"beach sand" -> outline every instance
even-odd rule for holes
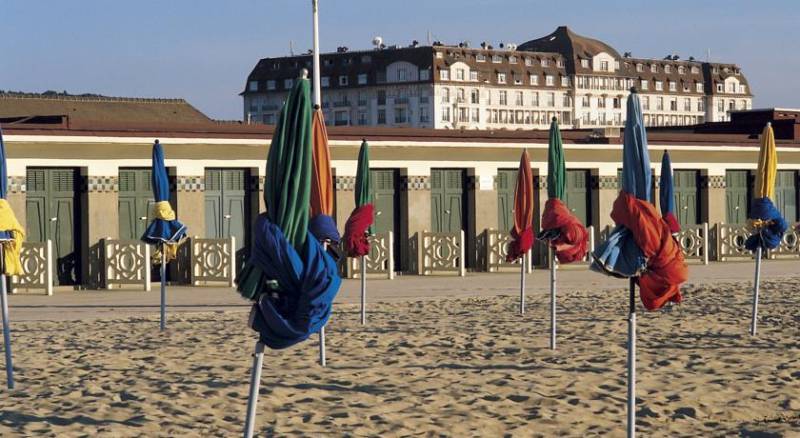
[[[367,327],[360,326],[357,305],[338,305],[327,330],[328,369],[317,366],[317,337],[285,351],[266,351],[257,421],[258,435],[297,436],[625,436],[627,293],[622,288],[615,292],[560,292],[558,350],[548,350],[549,297],[540,293],[528,295],[527,314],[519,316],[516,297],[446,299],[371,304]],[[159,333],[157,317],[58,322],[17,322],[13,326],[16,390],[0,389],[0,436],[143,436],[240,436],[244,422],[255,333],[246,327],[246,312],[217,313],[170,315],[167,333]],[[800,436],[800,281],[763,281],[758,337],[749,336],[750,296],[749,284],[686,287],[684,303],[662,312],[638,314],[638,430],[642,436]]]

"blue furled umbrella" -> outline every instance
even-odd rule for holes
[[[676,214],[676,210],[674,194],[674,187],[671,160],[668,151],[665,151],[662,157],[661,170],[661,176],[659,188],[660,206],[662,217],[669,227],[673,234],[680,232],[680,226]]]
[[[161,290],[161,315],[160,328],[164,331],[166,323],[166,265],[176,257],[178,244],[186,235],[186,227],[176,219],[176,215],[169,202],[170,191],[168,178],[165,166],[163,149],[159,141],[155,140],[152,153],[152,185],[155,201],[153,213],[155,218],[148,226],[142,238],[145,243],[158,245],[156,260],[160,264]]]

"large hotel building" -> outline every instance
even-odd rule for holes
[[[351,52],[344,48],[321,56],[321,82],[324,112],[328,123],[336,126],[353,125],[409,127],[445,129],[546,129],[553,116],[557,118],[563,128],[589,128],[622,127],[625,115],[625,102],[633,86],[641,95],[645,121],[648,126],[682,126],[730,120],[731,111],[751,109],[753,94],[740,68],[734,64],[702,62],[693,58],[681,59],[674,54],[660,59],[631,57],[630,53],[621,54],[603,42],[578,35],[566,27],[559,27],[552,34],[517,45],[505,44],[496,49],[483,43],[478,49],[467,44],[420,46],[416,43],[405,47],[379,45],[373,50]],[[243,92],[245,120],[254,123],[274,124],[285,96],[302,68],[312,69],[311,55],[261,59],[249,75]]]

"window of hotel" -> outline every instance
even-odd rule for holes
[[[558,59],[556,62],[556,64],[558,68],[562,68],[564,67],[564,63],[563,59]]]
[[[567,76],[561,76],[561,86],[564,87],[568,87],[569,85],[569,77]]]
[[[605,97],[598,97],[596,100],[598,109],[599,108],[604,108],[606,107],[605,102],[606,104],[606,100]]]
[[[492,62],[495,63],[501,63],[502,61],[502,56],[498,55],[493,55],[492,58]]]
[[[471,98],[470,100],[472,104],[478,104],[479,102],[479,90],[475,89],[472,89],[470,93],[471,94]]]
[[[276,81],[274,80],[268,80],[267,83],[267,90],[275,90],[276,88]]]
[[[339,76],[339,85],[342,86],[347,86],[349,81],[347,76]]]
[[[438,59],[442,59],[444,55],[443,52],[436,52],[436,58]]]
[[[735,102],[736,101],[732,100],[729,103],[729,110],[731,111],[735,110]]]
[[[664,108],[664,101],[663,97],[658,97],[656,103],[656,110],[663,110]]]
[[[485,62],[486,60],[486,56],[483,54],[477,54],[476,57],[476,62]]]
[[[649,110],[649,102],[650,100],[648,96],[643,96],[641,99],[642,109],[645,110]]]
[[[279,70],[280,68],[280,63],[276,62],[272,65],[273,70]]]
[[[516,96],[515,103],[517,106],[522,106],[523,104],[523,92],[519,91],[521,92],[516,92]]]
[[[724,111],[724,100],[719,100],[717,106],[717,110],[720,112]]]
[[[677,99],[671,99],[670,102],[670,110],[672,111],[676,111],[678,110],[678,106]]]
[[[440,80],[449,80],[449,70],[443,70],[440,70]]]
[[[442,88],[442,103],[449,103],[450,99],[450,91],[448,88],[444,88],[443,90]]]
[[[384,109],[378,109],[377,114],[377,124],[381,125],[386,124],[386,110]]]
[[[530,85],[538,85],[539,81],[538,80],[538,75],[532,74],[529,77]]]
[[[613,103],[613,108],[618,109],[622,108],[621,107],[621,99],[618,97],[614,97],[612,101]]]
[[[678,73],[682,75],[683,74],[685,74],[685,67],[683,66],[679,66],[678,69]]]
[[[677,91],[677,83],[674,81],[669,81],[669,91]]]
[[[514,75],[513,73],[514,83],[516,85],[522,85],[523,83],[522,76],[519,75],[515,73]]]
[[[465,101],[465,91],[463,88],[459,88],[458,90],[457,88],[457,93],[456,102],[459,103],[464,103]]]
[[[685,98],[684,101],[684,110],[687,111],[691,111],[691,99],[687,98]]]
[[[423,106],[419,108],[419,120],[421,123],[425,123],[429,122],[429,120],[428,107],[424,106]]]
[[[369,55],[362,55],[361,58],[361,62],[362,64],[366,64],[371,63],[371,56]]]
[[[590,106],[590,97],[585,95],[586,96],[582,96],[581,102],[581,106],[585,108],[591,107]]]
[[[570,95],[566,94],[564,94],[562,103],[563,103],[562,107],[571,107],[572,105],[571,99]]]
[[[620,62],[617,60],[614,61],[615,70],[619,70],[620,68]]]
[[[512,64],[516,64],[517,62],[517,57],[515,56],[510,56],[509,59],[509,63]]]
[[[664,70],[665,73],[670,74],[672,69],[671,65],[665,65]]]
[[[469,74],[470,80],[471,81],[478,81],[478,72],[476,71],[470,71],[470,76]]]
[[[378,90],[377,93],[377,104],[380,105],[385,105],[386,103],[386,91],[384,90]]]
[[[744,85],[740,85],[739,88],[739,93],[744,94],[746,94],[746,86]]]
[[[697,104],[697,111],[700,112],[705,111],[703,99],[698,99]]]
[[[366,106],[367,104],[368,96],[367,98],[367,93],[360,91],[357,98],[357,102],[359,106]]]
[[[537,92],[533,92],[532,96],[531,105],[535,107],[539,106],[539,93]]]
[[[648,90],[649,88],[649,81],[647,80],[641,80],[640,84],[641,90]]]
[[[442,115],[441,120],[445,122],[449,122],[450,120],[450,108],[445,106],[446,107],[442,107]]]
[[[585,68],[589,68],[589,60],[587,59],[581,59],[581,67]]]
[[[735,88],[736,88],[734,83],[729,83],[728,86],[728,92],[730,93],[734,93],[736,92]]]
[[[291,89],[293,86],[293,79],[285,79],[284,82],[284,89]]]
[[[472,108],[471,111],[471,121],[473,122],[478,123],[480,122],[479,113],[479,108]]]
[[[507,92],[505,91],[500,91],[499,94],[499,104],[502,105],[507,105]]]
[[[532,66],[533,63],[531,58],[525,58],[525,60],[524,61],[526,66]]]
[[[600,70],[603,71],[609,71],[609,65],[608,61],[601,61],[600,66]]]
[[[249,91],[257,91],[258,89],[258,81],[250,81],[249,84],[249,88],[248,86]]]
[[[717,83],[717,92],[724,92],[724,84],[720,83]]]
[[[639,63],[637,64],[636,65],[636,71],[639,72],[644,72],[644,65],[640,63]]]
[[[409,77],[408,72],[406,68],[399,68],[397,72],[398,76],[398,81],[403,82],[408,81]]]
[[[363,85],[367,84],[367,74],[359,74],[358,77],[358,83],[359,85]]]
[[[663,91],[663,83],[660,81],[655,81],[655,89],[658,91]]]
[[[464,69],[457,69],[456,72],[456,80],[463,81],[465,80],[465,73]]]
[[[555,105],[555,93],[551,92],[546,94],[546,106],[550,107],[554,107]]]
[[[275,114],[273,113],[267,113],[269,114],[264,114],[262,119],[264,124],[275,124]]]
[[[546,86],[553,86],[555,82],[554,80],[554,76],[550,75],[546,75]]]
[[[694,74],[699,74],[699,68],[695,66],[692,66],[691,69],[691,73]]]
[[[658,71],[658,66],[655,64],[651,64],[650,67],[650,71],[653,73],[657,73]]]
[[[506,74],[504,73],[498,73],[497,76],[497,82],[500,84],[505,84],[506,82]]]
[[[696,92],[701,93],[704,91],[703,83],[699,82],[698,82],[695,84],[696,88]]]
[[[403,107],[396,107],[394,111],[394,119],[395,117],[394,123],[398,124],[402,124],[407,122],[406,109]]]
[[[425,81],[429,80],[430,76],[430,70],[428,69],[421,69],[423,70],[419,70],[419,78],[421,81]]]

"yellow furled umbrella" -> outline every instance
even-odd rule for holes
[[[754,194],[754,198],[762,198],[767,197],[774,201],[775,184],[777,173],[777,155],[774,134],[771,124],[768,123],[762,131],[760,153],[759,151],[758,168],[755,181]]]

